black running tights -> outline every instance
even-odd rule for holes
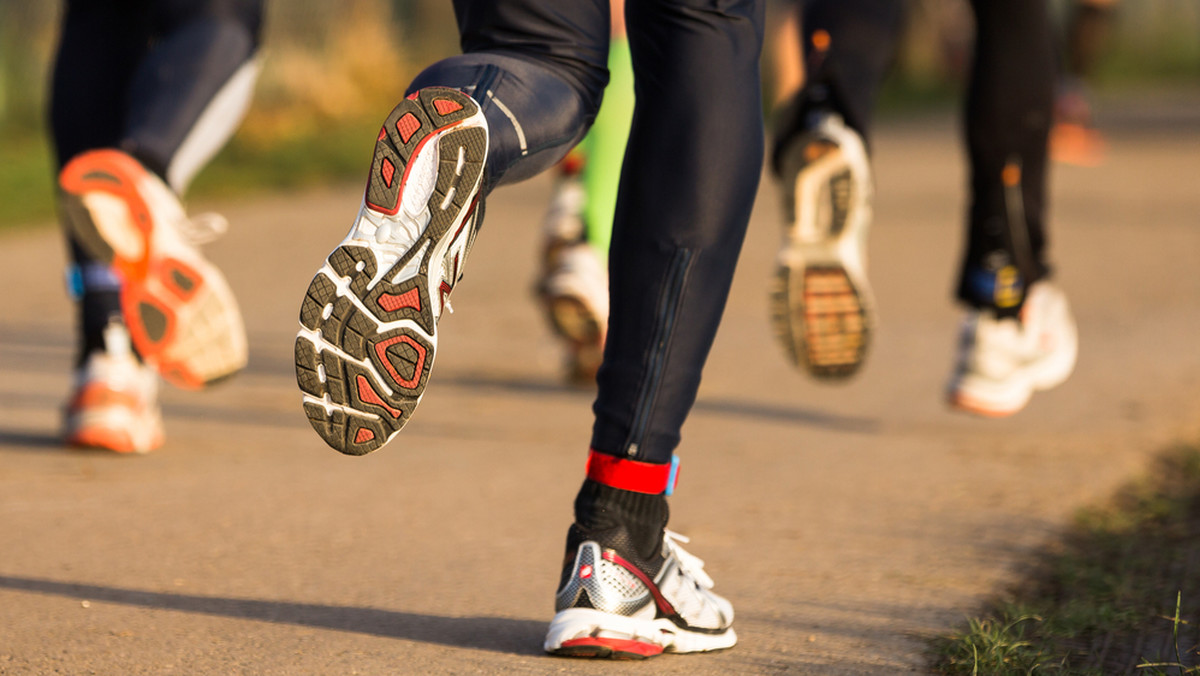
[[[1047,140],[1051,118],[1055,58],[1046,0],[971,0],[978,27],[965,107],[964,128],[970,166],[968,232],[957,296],[970,306],[995,309],[1002,314],[1015,313],[1019,307],[997,307],[994,283],[996,270],[1009,266],[1018,271],[1026,287],[1046,275],[1045,235]],[[865,138],[870,137],[870,124],[878,90],[895,52],[903,26],[906,3],[901,0],[806,0],[802,3],[804,43],[810,70],[805,96],[815,89],[822,92],[822,104],[828,104]],[[831,38],[827,53],[813,55],[813,34],[825,30]],[[783,121],[780,128],[794,132],[798,125]],[[792,106],[799,116],[808,112],[804,106]]]
[[[726,301],[760,176],[763,147],[759,62],[763,28],[762,0],[640,0],[626,4],[626,20],[633,62],[637,102],[622,173],[609,259],[611,312],[604,364],[599,374],[592,447],[601,452],[653,463],[667,463],[680,440],[680,429],[695,399],[701,374]],[[581,138],[594,118],[607,82],[609,0],[455,0],[464,54],[435,64],[418,76],[411,88],[435,85],[463,88],[479,102],[489,122],[491,142],[487,168],[490,187],[528,177],[553,165]]]
[[[59,169],[79,153],[100,148],[119,148],[131,154],[181,194],[197,170],[229,139],[247,105],[255,76],[250,62],[259,44],[264,0],[66,0],[51,86],[50,121]],[[68,242],[78,284],[73,290],[80,295],[80,360],[102,345],[102,331],[110,317],[119,313],[118,282],[73,242]]]

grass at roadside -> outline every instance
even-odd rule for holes
[[[1044,557],[1033,574],[1004,601],[996,603],[982,616],[970,619],[961,632],[934,641],[934,668],[942,674],[1092,674],[1131,673],[1151,675],[1200,674],[1200,507],[1200,445],[1176,447],[1162,456],[1148,475],[1130,484],[1107,505],[1084,510],[1062,543]]]
[[[4,148],[4,161],[0,163],[0,230],[17,226],[46,222],[53,215],[53,169],[49,146],[43,134],[35,132],[27,134],[5,134],[0,143]]]

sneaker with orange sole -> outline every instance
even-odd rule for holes
[[[75,447],[105,449],[122,453],[145,453],[156,449],[163,444],[163,424],[157,401],[158,376],[152,368],[138,361],[131,348],[129,334],[121,323],[113,321],[104,331],[105,349],[92,352],[75,375],[74,390],[65,413],[65,441]]]
[[[163,181],[126,153],[106,148],[78,155],[64,167],[59,177],[59,196],[64,223],[76,241],[95,259],[111,266],[121,281],[122,314],[136,353],[171,384],[195,390],[234,374],[246,365],[247,343],[242,318],[235,299],[222,273],[201,254],[197,246],[213,231],[223,230],[224,220],[211,215],[189,219],[178,197]]]

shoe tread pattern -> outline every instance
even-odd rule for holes
[[[350,455],[363,455],[381,447],[406,424],[424,392],[434,360],[437,318],[429,288],[430,266],[443,266],[443,260],[430,261],[440,241],[459,236],[456,224],[474,230],[478,220],[474,212],[458,220],[458,215],[474,201],[486,157],[487,131],[478,127],[452,128],[478,111],[474,102],[461,92],[445,89],[425,89],[399,103],[387,118],[377,141],[365,197],[368,208],[386,214],[398,210],[404,167],[431,134],[440,132],[438,181],[428,202],[431,218],[423,233],[374,286],[370,286],[378,271],[377,257],[370,247],[343,243],[328,256],[327,265],[311,282],[301,306],[300,325],[320,335],[320,347],[302,332],[295,344],[297,383],[306,395],[304,407],[311,425],[332,448]],[[409,265],[414,256],[422,256],[415,275],[393,282],[395,272]],[[461,148],[465,160],[460,174],[456,172]],[[385,159],[395,168],[384,174]],[[329,269],[341,279],[328,277]],[[446,280],[451,286],[457,281],[452,277]]]

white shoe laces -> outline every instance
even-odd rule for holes
[[[682,548],[679,543],[686,543],[691,541],[687,537],[667,529],[664,535],[664,545],[672,555],[676,557],[679,562],[680,571],[694,579],[703,589],[712,589],[715,583],[703,569],[704,561],[698,557],[691,554]]]

